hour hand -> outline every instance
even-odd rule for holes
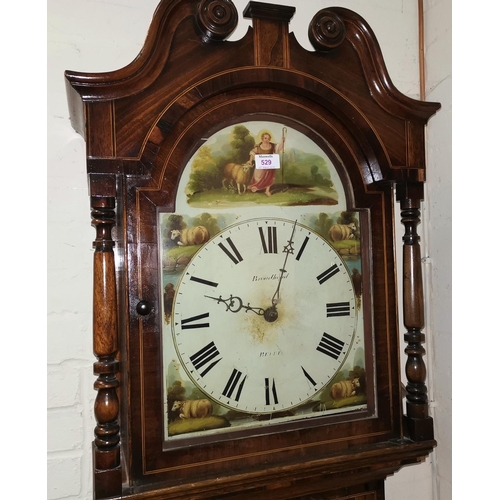
[[[219,303],[224,303],[226,306],[226,310],[235,313],[241,310],[245,310],[245,312],[251,311],[258,315],[264,315],[265,310],[261,308],[255,307],[250,306],[250,304],[244,305],[242,299],[239,297],[230,295],[228,299],[223,299],[222,296],[216,297],[205,295],[205,297],[215,300]]]

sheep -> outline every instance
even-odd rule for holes
[[[171,231],[171,240],[178,240],[177,243],[180,246],[194,245],[198,245],[202,244],[206,242],[210,239],[210,235],[207,229],[203,226],[195,226],[195,227],[180,229],[175,229]]]
[[[360,387],[359,377],[354,379],[341,381],[336,383],[332,385],[330,393],[333,400],[341,399],[349,397],[356,395],[356,389]]]
[[[351,223],[349,224],[335,224],[330,227],[329,232],[329,237],[333,242],[350,239],[355,239],[356,223]]]
[[[175,401],[172,407],[172,411],[180,411],[179,415],[181,419],[198,418],[203,418],[211,416],[213,411],[213,407],[211,402],[206,399],[199,399],[195,400]]]
[[[224,168],[222,184],[222,187],[227,189],[235,183],[236,183],[237,189],[239,195],[246,192],[246,188],[252,177],[251,167],[251,163],[242,164],[228,163]]]

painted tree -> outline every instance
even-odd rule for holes
[[[181,381],[177,380],[172,384],[173,385],[168,387],[167,392],[167,405],[169,416],[169,421],[172,421],[176,416],[175,412],[171,411],[173,405],[175,401],[181,401],[185,400],[185,396],[186,390]]]
[[[333,225],[333,220],[325,213],[320,213],[317,220],[315,222],[315,230],[322,236],[326,239],[328,239],[328,235],[330,227]]]
[[[168,248],[176,245],[171,238],[171,231],[176,229],[180,230],[187,227],[186,223],[181,215],[172,214],[168,218],[162,231],[163,243],[164,248]]]
[[[216,163],[213,157],[211,148],[203,144],[198,151],[193,161],[191,166],[193,171],[213,167],[215,167]]]
[[[355,212],[343,211],[342,211],[340,215],[337,219],[337,223],[340,224],[347,224],[345,225],[352,223],[356,224],[356,228],[358,225],[358,223]]]
[[[245,163],[249,160],[250,152],[255,145],[255,140],[250,134],[249,130],[245,126],[241,125],[236,125],[233,130],[233,139],[230,143],[232,150],[231,156],[233,156],[232,161],[236,163]]]
[[[330,187],[334,184],[333,183],[330,179],[324,177],[320,172],[320,168],[315,164],[310,167],[310,173],[314,184],[318,186],[323,186]]]
[[[199,192],[207,191],[220,188],[222,184],[222,174],[219,165],[214,162],[204,166],[204,167],[193,171],[190,176],[190,180],[188,183],[188,193],[193,194]]]
[[[210,214],[205,212],[194,218],[193,222],[193,226],[197,226],[199,225],[204,227],[209,231],[210,236],[214,236],[216,234],[220,232],[220,228],[217,222],[217,219]]]

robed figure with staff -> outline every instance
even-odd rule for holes
[[[282,137],[280,143],[271,142],[272,138],[270,132],[266,131],[261,133],[261,142],[256,145],[250,152],[250,162],[255,165],[255,155],[260,154],[266,155],[273,154],[277,154],[281,151],[284,151],[285,138],[286,128],[283,128]],[[264,190],[267,196],[271,196],[271,192],[270,189],[274,182],[276,173],[276,169],[255,169],[253,175],[252,179],[248,187],[253,193]]]

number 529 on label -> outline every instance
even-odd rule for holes
[[[280,169],[280,158],[279,154],[255,154],[255,165],[256,169]]]

